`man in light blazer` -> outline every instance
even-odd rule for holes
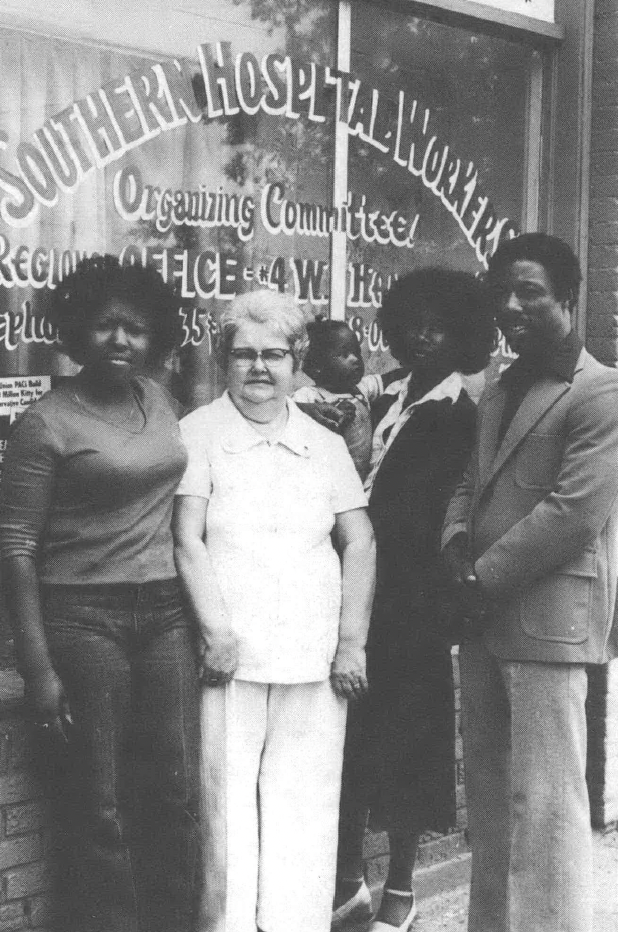
[[[501,245],[490,261],[488,279],[496,294],[498,325],[518,358],[481,399],[477,444],[467,473],[450,503],[443,532],[444,555],[449,574],[476,629],[460,646],[467,803],[473,865],[468,932],[592,932],[592,863],[590,817],[586,781],[586,664],[603,664],[618,653],[618,631],[613,623],[618,551],[618,372],[600,364],[584,349],[571,324],[581,276],[578,261],[567,244],[552,236],[526,233]]]

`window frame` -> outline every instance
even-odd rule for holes
[[[542,229],[567,239],[581,259],[583,282],[576,327],[584,335],[587,267],[590,159],[592,63],[592,40],[594,28],[594,4],[586,0],[556,0],[556,23],[493,8],[475,0],[369,0],[398,11],[464,29],[533,45],[541,61],[531,69],[526,107],[527,132],[524,142],[525,189],[522,195],[522,230]],[[80,43],[172,57],[184,51],[168,47],[169,40],[150,38],[138,48],[119,45],[117,33],[98,32],[100,11],[86,6],[83,0],[78,0],[76,16],[75,3],[61,0],[60,9],[52,14],[42,0],[28,0],[24,5],[12,0],[0,0],[0,23],[12,29],[71,40]],[[333,317],[341,317],[345,312],[345,234],[334,233],[331,244],[331,272],[330,291]],[[347,135],[343,126],[338,126],[333,156],[332,204],[340,202],[347,183]],[[349,71],[351,0],[333,0],[338,10],[338,68]],[[187,9],[197,10],[196,0],[182,0]],[[152,0],[152,8],[163,9],[163,0]],[[174,32],[174,43],[185,41]]]
[[[511,41],[531,45],[533,52],[525,105],[526,133],[521,145],[524,162],[521,231],[543,230],[562,237],[572,245],[580,259],[583,277],[581,296],[575,323],[580,336],[585,334],[588,231],[592,65],[593,6],[584,0],[557,0],[559,21],[555,23],[503,11],[467,0],[368,0],[382,6],[387,6],[407,16],[416,16],[483,35],[496,35]],[[342,234],[333,234],[331,245],[331,316],[335,319],[345,319],[346,242]],[[340,204],[347,194],[348,164],[348,138],[344,127],[338,126],[335,144],[333,178],[333,205]],[[338,0],[338,69],[349,72],[351,47],[351,0]]]

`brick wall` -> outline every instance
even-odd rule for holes
[[[51,912],[50,888],[51,884],[51,866],[44,856],[48,844],[48,812],[41,788],[34,774],[32,745],[30,733],[23,718],[21,681],[14,672],[0,670],[0,931],[11,932],[15,930],[36,929],[44,932],[50,920]]]
[[[607,364],[616,365],[618,358],[618,0],[596,0],[593,63],[591,163],[588,275],[589,279],[588,308],[586,331],[587,346],[596,357]],[[602,827],[618,820],[618,660],[608,667],[590,669],[590,688],[588,706],[589,732],[589,750],[588,771],[593,823]]]
[[[587,335],[587,347],[603,362],[614,364],[618,359],[618,0],[595,0],[595,17],[593,72],[590,207],[589,236],[589,281]]]

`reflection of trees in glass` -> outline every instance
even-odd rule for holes
[[[316,51],[316,37],[322,36],[324,47],[331,44],[329,33],[332,22],[334,3],[322,0],[233,0],[234,6],[249,6],[251,18],[260,22],[268,28],[269,35],[276,28],[283,28],[288,39],[287,48],[291,54],[301,54],[317,61],[317,58],[312,58]]]
[[[354,60],[357,67],[362,59],[377,80],[385,80],[392,86],[406,89],[423,104],[431,107],[434,124],[444,133],[465,121],[469,149],[484,181],[490,181],[496,154],[508,157],[511,132],[501,132],[512,126],[514,116],[517,125],[522,125],[522,94],[513,92],[523,90],[524,66],[527,61],[527,54],[522,55],[521,46],[416,18],[402,24],[401,17],[393,13],[386,14],[379,30],[375,28],[376,8],[361,4],[355,5],[358,14],[354,24],[353,43],[356,53]],[[487,142],[492,144],[491,151],[481,156]]]
[[[291,198],[327,203],[332,166],[334,133],[331,120],[321,124],[310,122],[304,115],[297,121],[262,113],[252,116],[241,112],[235,116],[218,118],[217,123],[223,125],[222,146],[228,147],[229,155],[223,166],[224,175],[230,183],[226,191],[254,192],[257,199],[265,184],[275,181],[284,182]],[[262,25],[268,35],[282,35],[280,52],[304,63],[334,64],[332,49],[336,6],[329,0],[232,0],[234,6],[245,8],[249,17]],[[199,249],[205,237],[211,242],[216,234],[218,249],[231,252],[242,262],[251,245],[242,243],[234,230],[224,229],[204,233],[197,227],[176,224],[170,233],[160,234],[152,221],[143,221],[130,231],[137,241],[145,242],[153,240],[175,245],[182,249]],[[202,75],[196,71],[192,82],[197,104],[206,109],[206,99]],[[231,33],[233,55],[246,50],[238,45]]]
[[[322,197],[325,189],[324,179],[330,176],[333,153],[333,127],[329,120],[324,124],[310,122],[303,114],[298,122],[262,113],[252,116],[242,113],[224,120],[226,129],[225,143],[235,149],[225,167],[226,177],[239,186],[253,186],[257,192],[268,181],[281,181],[303,197]],[[328,0],[233,0],[235,6],[247,6],[253,19],[264,25],[269,35],[276,31],[282,35],[281,52],[303,63],[333,65],[334,15],[336,6]],[[203,94],[198,76],[196,83],[198,102]],[[244,50],[233,47],[235,53]]]
[[[479,174],[479,185],[501,214],[518,220],[521,208],[524,99],[529,52],[514,44],[397,13],[360,1],[352,6],[352,71],[360,78],[384,89],[403,90],[423,108],[431,109],[431,131],[461,159],[473,161]],[[475,269],[479,266],[459,227],[433,193],[424,188],[421,181],[386,159],[377,158],[357,140],[350,140],[350,180],[361,179],[369,199],[377,198],[385,210],[398,207],[413,216],[420,213],[416,249],[405,257],[402,250],[380,250],[381,260],[394,269],[403,261],[407,267],[431,261],[445,261]],[[370,250],[378,261],[377,250]]]
[[[242,112],[234,116],[218,118],[217,123],[222,129],[222,145],[228,152],[223,164],[223,173],[229,183],[226,190],[253,195],[257,215],[262,191],[269,182],[284,183],[287,199],[328,205],[330,198],[334,143],[333,117],[322,123],[311,122],[304,113],[297,121],[260,112],[253,117]],[[335,24],[336,4],[328,0],[233,0],[234,6],[243,7],[249,17],[263,28],[265,35],[274,37],[277,50],[302,64],[334,65],[333,43],[336,35]],[[273,253],[304,257],[327,258],[328,239],[279,235],[276,239],[266,235],[258,222],[252,241],[241,243],[233,232],[234,253],[242,264],[257,266],[273,258]],[[202,75],[197,73],[192,81],[198,104],[205,108],[206,103]],[[236,43],[232,34],[232,54],[246,51]]]

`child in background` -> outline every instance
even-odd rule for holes
[[[308,326],[310,344],[303,366],[304,372],[314,380],[315,385],[301,387],[293,395],[294,400],[301,403],[323,402],[334,405],[349,416],[344,421],[343,436],[361,479],[365,479],[369,469],[372,441],[372,424],[369,405],[382,394],[384,385],[381,375],[364,375],[364,364],[358,339],[345,322],[318,318]]]

